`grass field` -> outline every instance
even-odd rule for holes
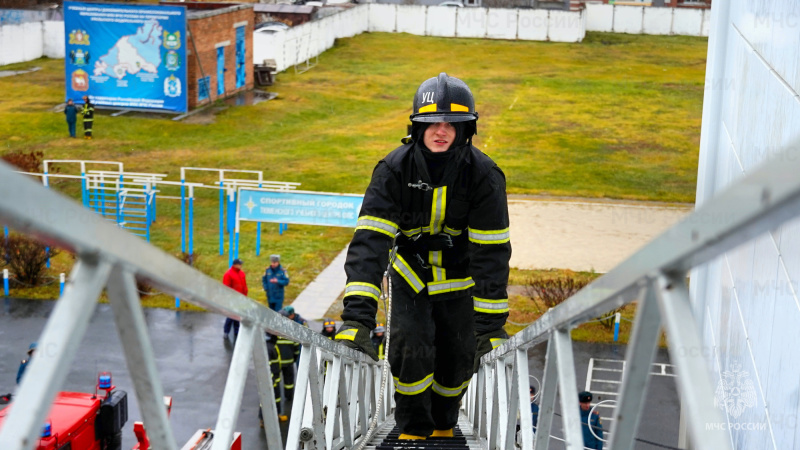
[[[319,66],[299,76],[291,70],[278,75],[276,84],[268,90],[279,93],[278,99],[252,106],[231,107],[219,113],[210,124],[172,122],[161,116],[143,117],[101,115],[95,119],[95,140],[68,139],[63,114],[50,111],[63,100],[63,61],[44,59],[1,68],[5,70],[40,66],[42,70],[21,76],[0,78],[0,152],[42,150],[46,157],[123,161],[127,170],[170,174],[170,179],[177,180],[180,166],[213,167],[264,170],[266,179],[303,182],[303,189],[362,193],[377,160],[397,145],[405,132],[414,92],[421,81],[444,71],[464,79],[474,91],[480,116],[476,145],[495,159],[506,172],[509,193],[688,202],[694,199],[707,40],[703,38],[642,36],[589,33],[582,44],[432,38],[398,34],[366,33],[353,38],[338,40],[334,48],[320,56]],[[254,226],[243,227],[242,252],[252,292],[261,292],[258,279],[270,253],[281,253],[294,278],[286,295],[291,299],[347,244],[352,230],[294,226],[279,238],[276,225],[264,225],[262,257],[253,257]],[[217,255],[216,198],[211,191],[201,193],[196,212],[196,248],[200,255],[198,269],[220,278],[228,259]],[[162,200],[152,241],[173,255],[179,253],[179,205]],[[77,186],[63,182],[62,188],[75,195]],[[67,268],[71,261],[65,256],[55,263]]]

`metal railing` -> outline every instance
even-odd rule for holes
[[[714,258],[800,215],[800,161],[788,152],[777,155],[751,174],[735,183],[613,269],[482,358],[480,368],[469,388],[465,403],[467,415],[479,437],[489,449],[513,449],[518,415],[522,449],[547,449],[550,441],[557,391],[560,398],[561,413],[567,449],[583,449],[582,428],[577,405],[577,388],[570,330],[578,325],[629,303],[637,302],[636,316],[627,348],[619,401],[614,410],[609,449],[632,449],[649,381],[650,370],[662,328],[666,333],[670,356],[676,367],[677,382],[692,449],[730,449],[731,439],[725,428],[712,426],[724,422],[721,411],[716,407],[708,357],[714,354],[711,345],[701,340],[700,325],[693,314],[686,280],[689,270]],[[537,431],[533,434],[528,398],[528,348],[543,342],[547,343]]]
[[[282,447],[263,331],[285,336],[303,345],[286,449],[296,449],[302,440],[305,448],[326,449],[352,448],[368,427],[369,419],[377,413],[379,426],[390,416],[389,386],[384,409],[375,412],[380,383],[380,364],[283,318],[98,217],[71,200],[46,188],[0,164],[0,221],[74,252],[78,257],[69,282],[39,340],[40,349],[20,387],[17,400],[0,433],[0,449],[31,449],[65,373],[57,369],[71,362],[86,329],[90,314],[104,286],[107,290],[144,420],[154,448],[169,450],[177,449],[161,400],[162,390],[134,281],[142,277],[157,288],[213,311],[242,321],[216,425],[215,450],[228,449],[236,423],[250,357],[254,358],[261,402],[265,410],[265,431],[269,448]],[[489,449],[514,449],[518,417],[522,449],[545,449],[549,447],[557,396],[560,403],[566,449],[582,449],[581,422],[576,404],[577,387],[570,332],[576,326],[636,300],[638,304],[610,438],[610,449],[633,449],[656,346],[663,326],[675,371],[692,445],[701,449],[729,449],[732,441],[723,427],[706,426],[724,422],[715,404],[707,357],[711,353],[701,338],[686,284],[687,271],[800,215],[800,159],[779,155],[655,239],[638,252],[484,357],[464,400],[466,414],[483,446]],[[528,348],[546,341],[547,347],[537,431],[534,436],[528,402]]]
[[[209,310],[241,321],[242,325],[234,350],[216,424],[213,450],[229,449],[237,421],[249,364],[253,359],[264,417],[266,440],[270,448],[283,448],[274,396],[264,331],[286,337],[303,345],[285,449],[296,449],[304,441],[304,448],[323,449],[352,448],[356,440],[366,432],[370,418],[377,414],[381,426],[390,414],[390,401],[378,412],[376,406],[380,388],[381,365],[359,352],[347,348],[285,318],[199,272],[168,254],[110,223],[73,200],[46,188],[0,162],[0,221],[23,233],[30,234],[71,252],[78,257],[67,284],[38,341],[39,350],[17,391],[15,402],[0,431],[0,448],[4,450],[28,450],[35,447],[48,411],[66,376],[63,367],[69,367],[77,352],[100,294],[106,288],[147,433],[153,449],[172,450],[178,449],[163,404],[163,391],[136,286],[136,279],[143,279],[158,289]]]

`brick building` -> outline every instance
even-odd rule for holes
[[[253,62],[253,49],[254,13],[252,4],[242,4],[199,2],[194,3],[185,2],[179,4],[187,8],[187,63],[188,105],[190,110],[253,88],[254,79]],[[162,2],[162,4],[175,4],[172,2]]]

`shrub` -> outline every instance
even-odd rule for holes
[[[54,257],[60,252],[56,249],[50,248],[48,253],[46,245],[32,238],[14,233],[12,233],[7,240],[2,240],[2,249],[3,253],[6,257],[6,263],[17,281],[24,285],[32,287],[40,285],[43,281],[48,257]]]
[[[576,293],[590,282],[590,280],[577,278],[568,274],[566,276],[537,278],[531,277],[528,281],[525,287],[527,296],[536,303],[537,300],[542,302],[548,308],[554,307],[561,303]]]

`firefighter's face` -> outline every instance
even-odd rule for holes
[[[444,152],[448,150],[452,144],[456,136],[456,130],[452,124],[445,122],[439,122],[429,125],[424,134],[424,145],[433,152]]]

